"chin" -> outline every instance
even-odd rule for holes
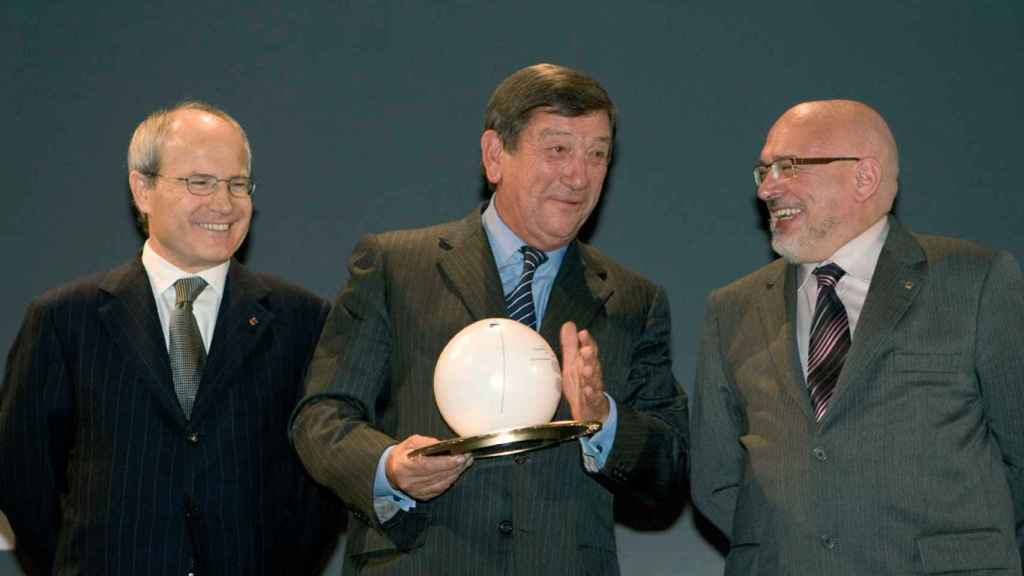
[[[792,240],[787,241],[783,239],[773,238],[771,245],[774,252],[791,264],[800,264],[808,261],[806,257],[800,253],[799,247],[794,245],[798,243]]]
[[[200,255],[200,259],[209,267],[215,266],[230,259],[234,255],[234,250],[225,249],[221,250],[216,250],[204,252]]]

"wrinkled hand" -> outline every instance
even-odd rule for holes
[[[470,455],[439,456],[422,456],[410,457],[409,453],[419,448],[437,443],[437,439],[425,436],[413,435],[397,445],[389,454],[388,460],[385,465],[385,473],[391,485],[413,498],[422,501],[430,500],[447,490],[472,463],[473,459]]]
[[[609,414],[610,408],[608,398],[604,395],[603,378],[596,340],[585,330],[577,331],[575,324],[567,321],[561,328],[560,336],[562,351],[562,381],[563,393],[570,406],[573,419],[584,421],[599,421],[603,423]]]

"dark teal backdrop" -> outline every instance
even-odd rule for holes
[[[487,96],[501,78],[526,64],[547,60],[587,70],[604,83],[621,110],[615,161],[591,237],[592,243],[665,286],[672,300],[676,376],[692,387],[696,336],[706,292],[766,263],[771,257],[750,174],[767,128],[784,109],[801,100],[836,97],[863,99],[886,115],[901,146],[903,168],[898,215],[915,230],[973,238],[1024,256],[1022,168],[1024,123],[1024,4],[1018,0],[703,2],[664,1],[370,2],[180,2],[73,2],[8,0],[0,33],[2,126],[0,142],[0,248],[5,259],[0,310],[0,349],[9,349],[28,302],[47,288],[131,258],[141,244],[130,214],[124,155],[132,129],[150,110],[187,98],[200,98],[226,108],[248,129],[254,150],[257,213],[245,256],[250,267],[284,276],[330,298],[345,280],[345,259],[360,233],[424,225],[461,216],[481,198],[478,140]],[[688,510],[665,529],[628,520],[619,533],[621,563],[626,574],[718,574],[722,564],[714,540]],[[0,551],[0,575],[15,573],[11,557]]]

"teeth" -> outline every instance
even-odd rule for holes
[[[795,208],[782,208],[784,209],[773,210],[771,213],[772,217],[776,219],[786,219],[794,216],[801,213],[802,210]]]
[[[227,231],[229,227],[229,224],[206,223],[199,223],[198,226],[205,229],[212,231],[216,231],[220,232]]]

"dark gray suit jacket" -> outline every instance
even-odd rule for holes
[[[299,399],[306,367],[329,308],[318,297],[270,277],[253,273],[232,261],[191,422],[185,419],[174,392],[168,356],[148,278],[138,258],[121,267],[46,293],[31,305],[8,359],[0,405],[0,507],[10,520],[16,535],[17,554],[30,573],[91,574],[293,574],[310,573],[324,556],[324,544],[342,511],[331,508],[335,499],[309,479],[287,441],[286,427],[291,408]]]
[[[569,319],[592,332],[599,343],[607,392],[618,401],[619,421],[614,449],[600,475],[592,476],[584,470],[577,441],[520,456],[477,460],[449,491],[380,525],[373,509],[372,486],[377,463],[386,447],[412,434],[452,437],[434,402],[432,380],[434,364],[447,341],[466,325],[484,318],[506,316],[501,284],[478,209],[462,220],[429,228],[365,237],[356,248],[349,263],[350,279],[335,303],[311,366],[306,396],[293,421],[294,442],[304,463],[316,479],[333,489],[356,515],[346,546],[348,572],[399,574],[617,574],[612,504],[615,493],[639,493],[655,500],[677,492],[684,477],[686,401],[671,372],[669,311],[663,291],[581,243],[570,245],[553,286],[540,332],[560,356],[558,329]],[[555,418],[570,417],[563,399]]]
[[[1024,360],[1020,340],[1024,330],[1024,281],[1014,258],[964,241],[911,234],[890,218],[892,226],[878,262],[846,363],[822,423],[814,421],[796,347],[795,332],[796,267],[777,261],[709,295],[691,419],[691,482],[695,503],[732,541],[726,564],[726,575],[827,574],[831,576],[891,574],[1021,574],[1017,535],[1024,519]]]

